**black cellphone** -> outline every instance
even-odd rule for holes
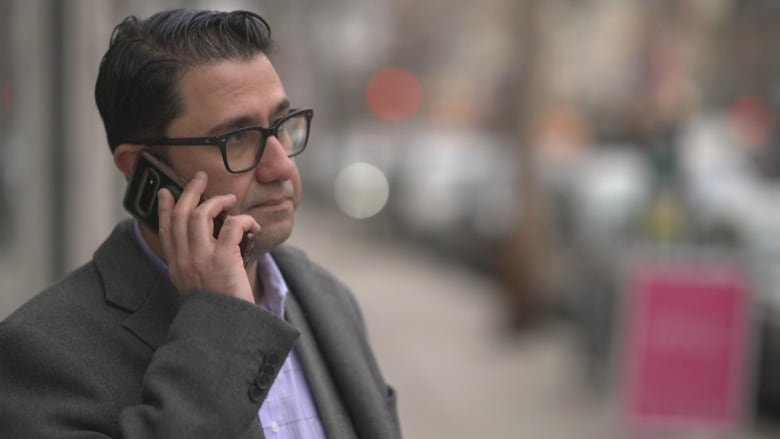
[[[162,162],[147,151],[141,151],[125,194],[123,204],[126,210],[157,233],[159,228],[158,205],[158,191],[163,188],[168,189],[177,201],[183,190],[184,184],[176,175],[169,166]],[[246,266],[254,248],[253,234],[246,231],[239,245],[244,264]],[[217,237],[227,214],[223,211],[214,220],[214,236]]]

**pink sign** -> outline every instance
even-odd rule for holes
[[[745,398],[750,295],[746,278],[736,266],[698,262],[640,266],[629,278],[630,295],[626,327],[624,400],[629,429],[636,431],[667,429],[680,430],[687,426],[710,427],[718,431],[732,431],[743,418]]]

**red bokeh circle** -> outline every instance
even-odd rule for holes
[[[406,69],[398,67],[389,67],[381,70],[372,76],[366,87],[365,96],[368,106],[375,115],[381,119],[389,121],[396,121],[405,119],[411,116],[419,109],[422,99],[422,86],[416,75]]]

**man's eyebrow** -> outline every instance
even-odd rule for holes
[[[286,99],[284,99],[278,103],[275,109],[272,114],[272,116],[281,116],[289,112],[291,105],[289,99],[284,98]]]
[[[248,115],[241,115],[220,122],[207,131],[206,135],[207,137],[216,136],[234,130],[259,124],[255,118]],[[270,115],[272,120],[288,112],[290,108],[290,101],[285,98],[277,104],[275,108]]]
[[[228,119],[221,122],[209,129],[206,134],[207,137],[216,136],[223,134],[229,131],[253,125],[256,125],[256,119],[247,115],[240,116]]]

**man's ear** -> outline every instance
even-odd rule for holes
[[[114,160],[116,167],[124,174],[127,179],[131,177],[135,164],[140,153],[145,147],[144,145],[132,144],[121,144],[113,151]]]

